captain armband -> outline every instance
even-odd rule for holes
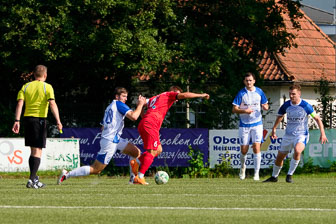
[[[313,119],[316,115],[316,112],[315,111],[310,114]]]

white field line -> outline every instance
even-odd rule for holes
[[[178,196],[195,197],[243,197],[252,197],[250,198],[257,197],[261,197],[266,198],[264,197],[291,198],[336,198],[336,195],[278,195],[254,194],[243,194],[239,195],[235,194],[178,194]],[[162,196],[167,197],[172,196],[176,197],[176,194],[172,194],[166,193],[168,194],[161,194],[151,193],[149,194],[145,194],[143,195],[154,196]],[[96,195],[99,196],[109,196],[112,194],[102,194],[100,193]],[[82,196],[90,195],[92,194],[83,193],[85,194],[79,194]],[[69,195],[79,195],[77,194],[66,194]],[[39,194],[42,195],[49,195],[47,194]],[[119,194],[115,194],[113,195],[117,195]],[[119,195],[123,195],[125,194],[121,194]]]
[[[139,209],[137,210],[146,209],[169,210],[199,210],[222,211],[228,211],[232,210],[247,211],[307,211],[328,212],[336,212],[336,209],[320,208],[226,208],[210,207],[206,208],[188,207],[160,207],[138,206],[137,207],[133,206],[128,207],[122,206],[26,206],[6,205],[0,205],[0,208],[5,209],[115,209],[130,210]]]
[[[295,195],[273,195],[259,194],[261,195],[255,194],[244,194],[240,195],[234,194],[180,194],[178,195],[185,196],[193,196],[201,197],[199,196],[212,197],[278,197],[276,198],[282,197],[286,198],[290,197],[307,198],[332,198],[336,197],[336,195]],[[170,195],[171,194],[150,194],[148,195],[159,196],[164,196],[166,197]]]

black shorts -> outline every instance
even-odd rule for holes
[[[46,147],[47,127],[46,122],[46,118],[30,117],[24,117],[24,128],[25,146],[35,147],[38,148],[44,148]]]

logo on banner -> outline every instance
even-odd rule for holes
[[[240,168],[240,148],[241,140],[238,136],[238,130],[211,130],[210,133],[209,151],[210,161],[210,167],[213,167],[217,164],[222,164],[223,160],[230,161],[231,166],[234,168]],[[272,140],[271,136],[272,130],[263,130],[263,142],[261,146],[261,168],[265,168],[269,167],[273,163],[281,144],[284,131],[279,129],[278,136],[282,136]],[[251,143],[249,147],[249,151],[247,155],[247,160],[246,162],[247,168],[253,168],[254,164],[254,156]]]
[[[9,141],[2,141],[4,142],[0,142],[0,153],[5,156],[7,156],[7,158],[10,164],[14,164],[12,163],[18,164],[22,164],[23,160],[23,158],[19,155],[23,153],[22,152],[21,150],[15,150],[14,147],[13,143]]]
[[[268,132],[268,130],[264,129],[263,132],[263,137],[264,141],[261,145],[260,149],[261,151],[274,150],[278,150],[280,146],[275,146],[273,145],[277,143],[280,144],[282,140],[282,138],[272,139],[271,137],[272,131]]]

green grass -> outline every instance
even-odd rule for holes
[[[61,185],[56,185],[56,177],[42,177],[41,181],[47,184],[46,188],[37,190],[25,188],[26,178],[21,177],[5,176],[0,180],[0,223],[136,223],[188,223],[192,224],[201,223],[296,223],[304,224],[313,223],[335,223],[336,217],[336,177],[335,173],[319,175],[294,175],[294,184],[285,183],[285,177],[281,176],[278,183],[269,183],[255,182],[249,178],[241,182],[238,178],[191,179],[187,178],[181,179],[170,179],[167,185],[155,185],[153,178],[147,178],[149,186],[128,185],[128,179],[121,177],[117,178],[99,177],[72,178],[67,180]]]

